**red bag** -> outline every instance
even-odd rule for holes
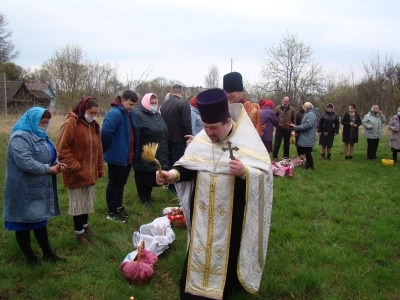
[[[136,285],[141,285],[146,284],[154,273],[154,269],[153,265],[159,260],[156,254],[148,250],[144,249],[144,241],[142,241],[137,250],[137,255],[132,260],[131,257],[132,252],[127,255],[124,261],[120,264],[120,269],[124,276],[126,278]]]

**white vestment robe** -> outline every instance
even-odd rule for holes
[[[193,189],[195,182],[180,182],[175,185],[183,208],[188,228],[189,239],[188,244],[188,265],[185,292],[214,299],[222,299],[225,282],[229,253],[229,244],[231,235],[241,235],[240,248],[237,269],[238,277],[243,287],[250,293],[258,292],[266,257],[272,207],[273,191],[273,175],[269,155],[265,147],[246,112],[241,104],[230,104],[229,109],[234,125],[230,134],[225,140],[213,144],[204,130],[197,134],[187,148],[184,155],[175,165],[197,171],[196,190]],[[227,140],[240,150],[233,151],[233,156],[242,161],[246,168],[246,184],[244,220],[232,220],[232,208],[235,177],[229,172],[230,151],[222,149],[228,147]],[[230,232],[231,222],[243,221],[243,227],[242,232]],[[190,224],[190,199],[193,192],[195,192],[192,222]]]

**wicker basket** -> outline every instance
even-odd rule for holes
[[[394,160],[390,159],[382,159],[382,164],[386,166],[390,166],[394,164]]]

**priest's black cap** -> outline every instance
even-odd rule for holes
[[[232,72],[225,75],[224,74],[223,81],[223,89],[227,92],[232,92],[243,91],[243,83],[242,76],[240,73],[236,72]]]
[[[227,96],[225,91],[219,88],[213,88],[200,93],[196,97],[198,109],[203,122],[208,124],[212,124],[225,121],[226,119],[230,117],[230,113],[229,113]]]

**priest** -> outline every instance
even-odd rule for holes
[[[188,246],[180,283],[180,291],[181,299],[230,299],[230,295],[241,289],[253,294],[258,292],[266,258],[273,196],[273,177],[269,156],[259,136],[246,112],[241,104],[228,104],[226,93],[221,89],[211,89],[200,93],[197,97],[198,108],[204,127],[194,138],[187,148],[183,157],[175,163],[171,170],[156,174],[157,184],[175,183],[188,226]]]
[[[223,88],[227,93],[227,97],[229,104],[236,103],[241,103],[244,107],[254,126],[260,136],[262,136],[263,131],[262,126],[259,107],[257,103],[253,103],[245,99],[243,91],[244,91],[242,76],[239,72],[233,72],[226,74],[223,78]]]

